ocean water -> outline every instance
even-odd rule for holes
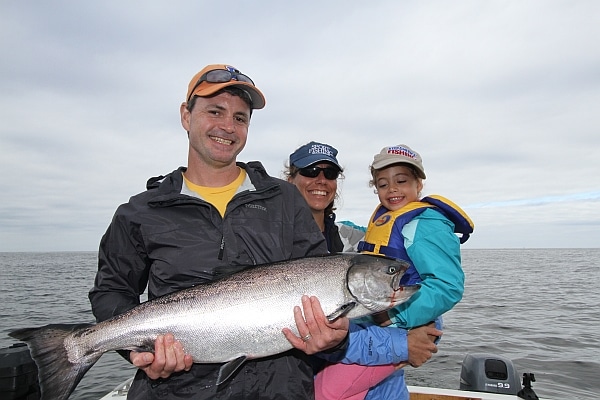
[[[458,389],[462,361],[467,353],[490,353],[511,359],[519,373],[533,372],[537,381],[532,384],[538,396],[555,399],[600,399],[600,249],[496,249],[496,250],[463,250],[463,266],[467,278],[464,299],[444,317],[444,335],[434,358],[420,368],[406,370],[408,384]],[[6,334],[14,329],[56,323],[73,323],[94,322],[86,295],[93,283],[96,267],[96,252],[57,252],[53,253],[0,253],[0,347],[7,347],[17,342]],[[88,372],[70,399],[98,399],[134,373],[134,368],[114,353],[107,353]]]

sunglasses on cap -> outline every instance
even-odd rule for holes
[[[222,69],[216,69],[214,70],[208,71],[201,76],[200,77],[190,92],[190,95],[187,100],[189,102],[193,94],[196,89],[202,82],[215,83],[223,83],[228,82],[232,80],[236,80],[241,82],[245,82],[255,86],[253,81],[248,76],[243,74],[235,69],[233,71]]]
[[[301,168],[297,172],[304,177],[315,178],[319,175],[322,170],[324,177],[328,180],[334,180],[338,178],[340,171],[339,169],[332,167],[324,167],[326,168],[316,166]]]

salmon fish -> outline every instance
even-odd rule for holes
[[[26,342],[38,367],[42,399],[67,399],[86,373],[105,352],[117,350],[152,351],[158,335],[172,333],[182,344],[186,353],[191,355],[195,363],[223,363],[217,383],[222,384],[247,360],[278,354],[293,348],[281,331],[285,326],[297,333],[292,309],[299,304],[302,295],[317,296],[328,319],[333,320],[342,315],[352,318],[364,316],[391,308],[405,301],[418,290],[418,286],[401,286],[399,281],[409,265],[404,261],[364,254],[339,253],[325,256],[303,258],[251,267],[214,282],[195,286],[148,301],[120,315],[96,324],[53,324],[42,327],[21,329],[11,332],[9,336]]]

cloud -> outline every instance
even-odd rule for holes
[[[600,34],[596,20],[600,7],[597,1],[434,1],[422,2],[386,1],[372,3],[355,1],[307,2],[239,2],[227,6],[228,10],[194,1],[84,2],[62,0],[47,4],[5,2],[0,5],[0,49],[5,56],[0,66],[0,172],[4,185],[0,198],[0,250],[94,250],[117,205],[144,189],[146,180],[186,164],[188,139],[179,122],[179,109],[190,77],[208,63],[231,63],[252,77],[267,97],[267,108],[254,112],[247,146],[239,158],[244,161],[261,160],[271,174],[279,176],[289,153],[312,139],[336,146],[345,171],[337,217],[365,225],[378,200],[368,185],[368,167],[374,154],[387,145],[405,143],[422,153],[426,170],[425,194],[439,193],[462,205],[476,222],[476,230],[466,247],[597,247],[598,228],[599,150],[600,52],[594,39]]]

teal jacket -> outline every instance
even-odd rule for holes
[[[380,205],[372,215],[364,241],[358,244],[358,250],[369,253],[380,254],[409,261],[410,267],[400,283],[407,284],[420,284],[421,288],[411,299],[389,311],[390,320],[396,327],[407,328],[415,327],[428,323],[449,310],[462,299],[464,288],[464,275],[461,265],[460,244],[468,239],[469,235],[473,230],[473,223],[461,209],[449,200],[439,196],[429,196],[418,202],[411,203],[399,210],[391,211]],[[454,233],[462,233],[461,239]]]
[[[351,324],[347,352],[339,362],[367,365],[378,365],[402,362],[408,360],[408,349],[405,329],[419,326],[435,320],[437,328],[441,330],[441,315],[450,309],[461,300],[464,290],[464,274],[461,266],[460,241],[456,234],[457,226],[440,211],[433,208],[427,208],[404,218],[395,218],[388,243],[389,248],[398,249],[403,258],[410,262],[411,266],[406,274],[406,283],[420,283],[421,288],[410,300],[396,307],[388,312],[393,326],[403,329],[382,328],[365,319]],[[400,369],[369,390],[365,400],[389,399],[408,400],[409,396],[404,379],[404,370]],[[381,206],[374,214],[371,223],[387,211]],[[472,230],[472,222],[467,218],[467,231]],[[469,236],[467,232],[464,240]]]
[[[388,312],[390,319],[396,327],[410,328],[422,325],[432,321],[437,317],[448,311],[461,300],[464,290],[464,273],[461,266],[461,259],[459,239],[454,233],[454,224],[439,212],[433,209],[427,209],[401,228],[401,235],[393,234],[390,245],[403,245],[414,269],[420,277],[420,290],[406,302],[394,308]]]

